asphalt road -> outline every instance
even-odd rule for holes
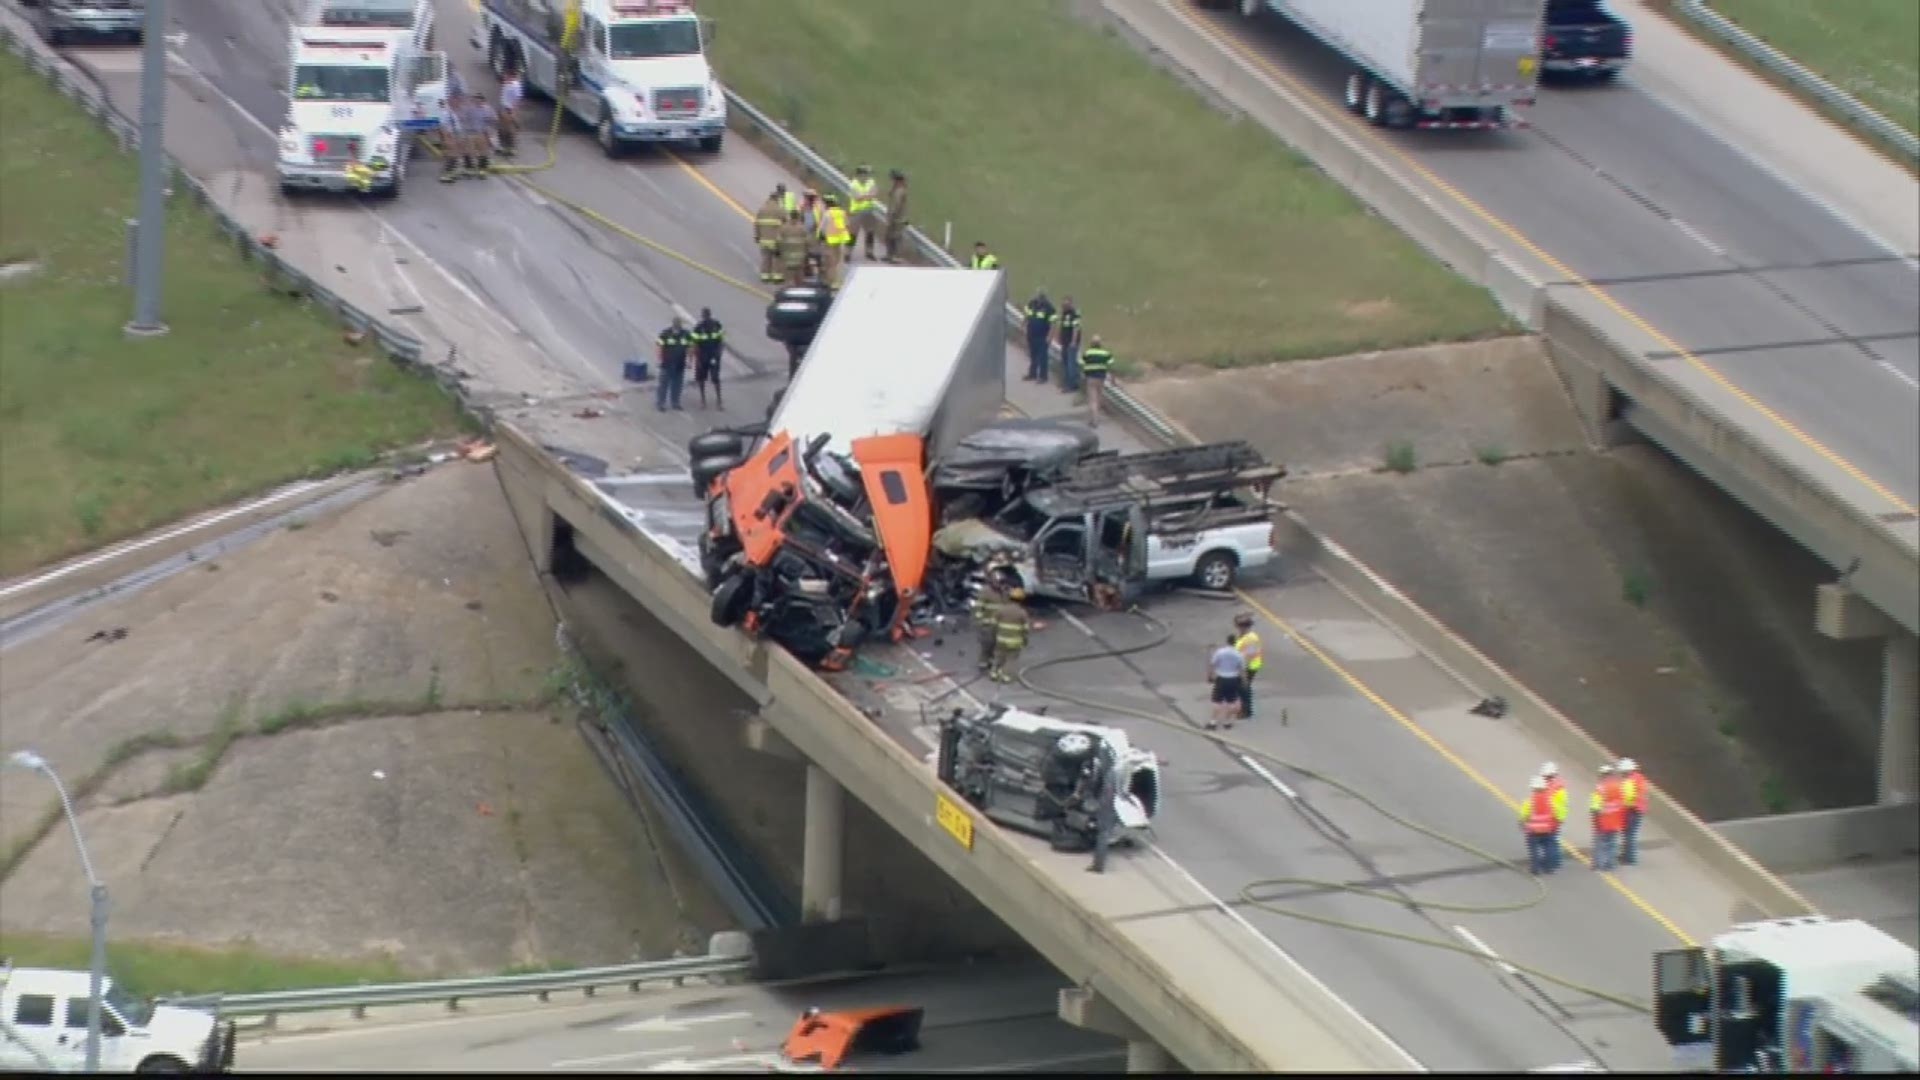
[[[1168,796],[1153,857],[1235,911],[1264,938],[1289,952],[1431,1069],[1527,1069],[1593,1058],[1623,1069],[1663,1065],[1665,1052],[1644,1020],[1557,990],[1543,990],[1476,958],[1274,915],[1234,900],[1250,879],[1291,876],[1362,882],[1387,877],[1424,895],[1486,903],[1523,897],[1526,883],[1390,824],[1362,805],[1282,767],[1254,767],[1196,740],[1142,727],[1141,740],[1169,754]],[[642,350],[675,308],[711,304],[732,329],[730,419],[761,415],[785,361],[759,333],[761,300],[582,219],[517,181],[497,178],[440,186],[418,176],[400,199],[371,212],[546,352],[612,385],[622,360]],[[1388,796],[1396,807],[1502,855],[1517,853],[1512,814],[1355,690],[1268,626],[1270,665],[1263,704],[1314,722],[1277,730],[1270,720],[1243,730],[1247,738]],[[647,154],[609,163],[582,133],[560,138],[556,165],[531,179],[726,275],[752,278],[750,238],[739,203],[771,188],[780,171],[738,140],[716,158]],[[1291,902],[1336,918],[1485,947],[1624,994],[1644,997],[1649,953],[1673,939],[1615,892],[1572,865],[1544,906],[1504,916],[1423,912],[1317,888]],[[177,5],[178,56],[227,101],[230,135],[262,167],[270,160],[270,131],[282,114],[286,0],[253,5]],[[1469,699],[1363,612],[1306,575],[1253,590],[1261,603],[1317,633],[1388,662],[1381,691],[1411,712],[1462,715]],[[1056,673],[1085,689],[1162,712],[1189,713],[1200,698],[1197,661],[1218,631],[1222,608],[1214,602],[1172,598],[1154,609],[1179,632],[1173,645],[1127,662],[1094,662]],[[661,1050],[673,1041],[557,1048],[536,1021],[520,1035],[531,1057],[489,1058],[490,1067],[551,1067],[555,1061]],[[441,38],[474,86],[491,86],[465,39],[472,13],[463,3],[445,0]],[[712,418],[691,411],[649,424],[665,454]],[[1110,617],[1085,621],[1091,633],[1115,642],[1141,630]],[[451,1039],[470,1053],[494,1053],[493,1035]],[[1070,631],[1056,627],[1035,649],[1071,648]],[[133,77],[123,72],[108,80],[123,101]],[[386,1054],[427,1036],[395,1033]],[[344,1048],[384,1037],[331,1035]],[[892,734],[914,746],[917,733],[894,722]],[[711,1052],[703,1031],[687,1053]],[[373,1049],[364,1063],[392,1060]]]
[[[1765,166],[1750,159],[1661,99],[1636,87],[1632,69],[1615,86],[1543,87],[1525,130],[1498,133],[1387,132],[1385,139],[1588,281],[1604,287],[1629,309],[1909,504],[1920,501],[1920,280],[1914,258],[1849,223]],[[1348,66],[1344,60],[1277,16],[1246,20],[1236,13],[1195,11],[1196,16],[1333,104],[1339,103]],[[1783,442],[1792,437],[1757,414],[1746,424]]]
[[[609,992],[575,1002],[489,1008],[467,1016],[383,1022],[379,1012],[362,1021],[341,1020],[330,1030],[297,1031],[239,1043],[235,1064],[247,1072],[449,1071],[660,1072],[764,1071],[777,1062],[779,1046],[801,1010],[910,1005],[925,1008],[921,1050],[902,1056],[855,1055],[841,1071],[1114,1072],[1124,1067],[1125,1048],[1115,1040],[1067,1026],[1054,1015],[1060,975],[1041,965],[981,967],[902,975],[863,976],[797,985],[705,987],[636,995]]]

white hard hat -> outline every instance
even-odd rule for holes
[[[1531,790],[1538,791],[1544,790],[1548,784],[1543,776],[1536,776],[1531,781],[1530,786]]]
[[[1557,775],[1557,765],[1549,760],[1540,767],[1540,775],[1543,777],[1551,777]]]
[[[1626,756],[1619,761],[1617,767],[1619,771],[1626,772],[1630,772],[1637,771],[1638,767],[1634,759]]]
[[[1603,776],[1612,774],[1615,770],[1615,766],[1611,764],[1603,764],[1598,767],[1598,773]]]

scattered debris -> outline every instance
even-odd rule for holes
[[[367,335],[364,331],[356,330],[349,330],[343,333],[343,341],[350,346],[357,346],[361,344],[365,341]]]
[[[278,239],[277,234],[269,233],[258,235],[257,240],[261,246],[270,250],[277,249],[278,243]]]
[[[385,780],[387,775],[384,770],[377,769],[372,771],[371,775],[374,780]]]
[[[588,420],[601,418],[605,415],[604,411],[600,409],[591,407],[586,407],[575,411],[571,414],[574,418],[579,419]]]
[[[319,594],[320,599],[328,603],[333,603],[339,601],[339,596],[335,593],[323,590]]]
[[[424,306],[416,304],[390,308],[388,314],[398,316],[418,314],[424,311]]]
[[[1492,696],[1484,699],[1468,710],[1472,714],[1497,719],[1504,717],[1508,710],[1508,704],[1504,698],[1499,696]]]
[[[128,629],[124,627],[117,627],[109,630],[97,630],[86,639],[87,642],[101,641],[108,642],[114,642],[124,640],[128,635]]]

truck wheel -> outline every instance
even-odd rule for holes
[[[1384,114],[1386,89],[1376,81],[1370,81],[1364,98],[1363,113],[1368,122],[1376,126],[1382,126],[1384,122]]]
[[[738,434],[726,431],[711,431],[694,437],[687,443],[690,459],[696,459],[723,456],[738,458],[742,456],[745,444],[744,438]]]
[[[1233,589],[1237,576],[1237,560],[1231,552],[1215,551],[1204,555],[1196,566],[1195,579],[1203,588],[1224,592]]]
[[[1347,78],[1343,98],[1347,110],[1356,115],[1363,115],[1369,82],[1368,76],[1363,72],[1357,70],[1350,73]]]
[[[721,151],[724,140],[724,133],[702,138],[699,142],[700,149],[705,153],[716,154]]]
[[[613,159],[621,157],[625,149],[624,145],[617,137],[614,127],[610,109],[603,103],[596,126],[596,137],[606,157]]]
[[[1266,7],[1264,0],[1240,0],[1239,6],[1242,15],[1247,18],[1255,18]]]
[[[693,459],[690,468],[696,498],[704,498],[714,479],[740,465],[744,459],[738,456],[722,455]]]
[[[168,1055],[158,1055],[142,1060],[135,1071],[141,1073],[184,1073],[188,1071],[186,1063],[175,1057]]]
[[[725,579],[713,592],[710,613],[711,621],[717,626],[729,628],[738,624],[746,615],[752,604],[754,579],[751,574],[741,573]]]

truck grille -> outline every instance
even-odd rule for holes
[[[654,111],[660,118],[683,118],[697,116],[704,104],[704,87],[683,87],[679,88],[664,88],[654,91]]]
[[[357,156],[359,149],[359,137],[342,134],[321,134],[312,137],[311,146],[313,159],[317,162],[345,162]]]

